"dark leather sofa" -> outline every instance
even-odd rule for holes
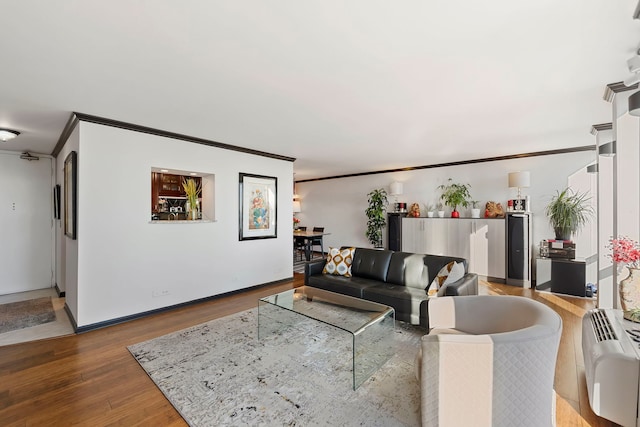
[[[462,262],[465,267],[465,275],[462,279],[443,286],[438,292],[438,296],[478,295],[478,279],[476,274],[468,272],[466,259],[445,256],[418,254],[361,248],[355,248],[351,269],[352,277],[322,274],[326,259],[309,262],[305,265],[305,285],[389,305],[395,309],[396,319],[428,327],[428,297],[424,289],[435,277],[442,268],[451,261]]]

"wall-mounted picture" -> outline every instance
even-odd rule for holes
[[[53,189],[53,211],[54,219],[60,220],[59,219],[61,218],[60,213],[61,208],[60,204],[61,190],[61,186],[58,184],[56,184]]]
[[[277,178],[265,176],[239,173],[239,240],[247,240],[277,237]]]
[[[77,180],[77,153],[72,150],[66,158],[64,164],[64,225],[65,235],[75,240],[77,236]]]

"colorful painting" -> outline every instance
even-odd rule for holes
[[[269,216],[268,201],[265,196],[268,190],[265,186],[262,188],[255,188],[251,193],[252,206],[251,207],[251,214],[249,220],[249,229],[267,229],[269,226]]]
[[[276,217],[277,193],[277,178],[243,173],[239,173],[239,199],[240,203],[239,216],[239,240],[246,240],[277,237]]]

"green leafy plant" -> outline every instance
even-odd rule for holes
[[[386,190],[382,189],[376,189],[367,194],[369,205],[365,212],[368,219],[367,222],[366,236],[370,243],[374,245],[375,248],[379,248],[383,247],[382,238],[382,231],[386,224],[386,216],[385,218],[386,207],[388,203]]]
[[[447,206],[452,207],[452,210],[457,212],[457,207],[460,206],[467,208],[471,200],[471,196],[469,190],[471,185],[467,184],[463,184],[453,183],[450,177],[447,185],[443,184],[437,187],[442,191],[440,198]]]
[[[550,224],[553,228],[556,235],[556,240],[569,240],[573,234],[580,230],[592,217],[594,213],[593,207],[588,202],[590,199],[586,193],[573,192],[569,187],[562,191],[558,191],[544,211],[547,216]]]

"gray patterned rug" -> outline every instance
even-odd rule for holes
[[[352,390],[351,336],[322,323],[306,319],[276,335],[257,340],[257,310],[253,309],[130,346],[129,350],[159,388],[190,426],[248,425],[309,426],[313,425],[418,426],[420,394],[418,383],[414,375],[413,362],[423,330],[397,321],[393,339],[396,354],[380,369],[356,390]]]
[[[56,317],[51,301],[51,297],[44,297],[27,300],[3,304],[0,304],[0,333],[10,332],[9,331],[31,327],[54,321]]]

